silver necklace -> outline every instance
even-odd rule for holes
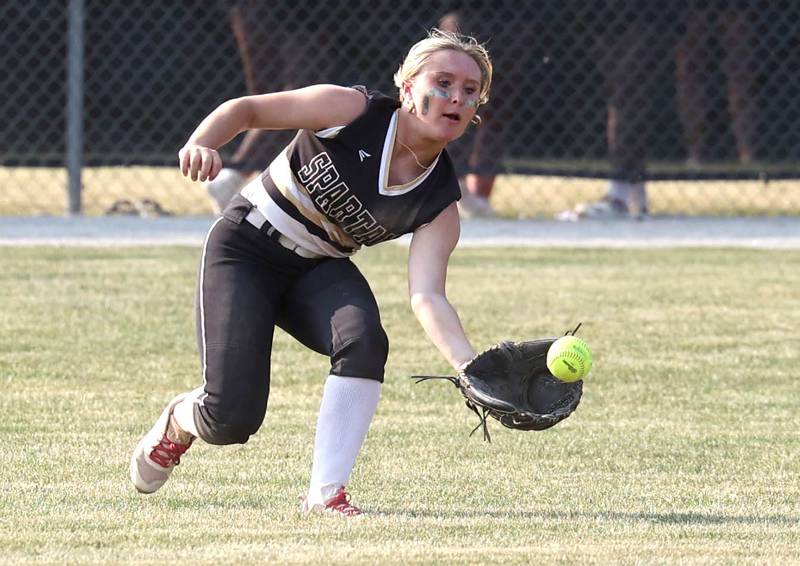
[[[416,163],[421,169],[426,170],[430,168],[430,166],[425,166],[421,164],[415,153],[412,149],[397,138],[398,143],[404,148],[408,150],[410,152]]]

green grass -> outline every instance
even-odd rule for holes
[[[274,350],[272,396],[265,426],[246,446],[194,446],[168,484],[154,496],[138,496],[126,479],[129,451],[175,393],[194,387],[199,379],[193,324],[193,290],[198,250],[186,247],[120,248],[0,248],[0,436],[3,446],[0,501],[0,563],[161,563],[174,560],[193,563],[646,563],[800,563],[800,456],[797,330],[800,326],[800,252],[717,249],[645,250],[463,249],[453,259],[449,292],[477,349],[501,340],[557,334],[583,320],[581,335],[595,350],[595,366],[576,414],[546,432],[515,432],[492,423],[493,444],[466,436],[476,421],[452,386],[443,382],[412,383],[411,374],[448,372],[446,364],[423,337],[405,301],[405,251],[395,245],[365,251],[357,261],[372,282],[392,344],[382,402],[350,484],[355,499],[370,515],[357,520],[299,516],[295,500],[307,481],[316,413],[327,362],[278,333]]]

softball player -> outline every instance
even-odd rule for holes
[[[348,257],[361,248],[413,232],[408,259],[409,296],[413,311],[431,340],[455,369],[475,354],[445,293],[447,263],[459,237],[459,185],[445,146],[462,135],[489,94],[493,69],[486,50],[472,38],[433,29],[429,37],[413,45],[394,77],[400,100],[358,87],[316,85],[298,90],[245,97],[225,102],[202,121],[179,154],[181,172],[195,180],[212,180],[223,166],[216,149],[247,129],[298,129],[298,134],[257,179],[244,187],[210,228],[202,250],[197,291],[197,334],[203,374],[202,386],[174,398],[135,449],[130,462],[130,478],[140,493],[153,493],[162,486],[196,437],[213,444],[245,443],[264,421],[269,393],[271,344],[276,324],[306,346],[331,358],[331,369],[324,386],[316,431],[310,482],[302,509],[347,515],[361,515],[345,488],[378,403],[389,345],[370,286]]]

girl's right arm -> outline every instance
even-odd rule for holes
[[[193,180],[205,181],[214,179],[222,167],[222,162],[217,149],[232,139],[241,132],[250,129],[301,129],[320,130],[330,127],[347,125],[363,112],[366,106],[366,99],[362,93],[354,89],[332,85],[316,85],[300,89],[245,97],[229,100],[219,106],[200,123],[178,155],[181,172]]]

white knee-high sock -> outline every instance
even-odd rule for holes
[[[372,379],[345,377],[330,375],[325,382],[316,431],[310,486],[307,502],[309,506],[323,503],[332,496],[336,489],[346,485],[376,409],[380,395],[381,383]]]

